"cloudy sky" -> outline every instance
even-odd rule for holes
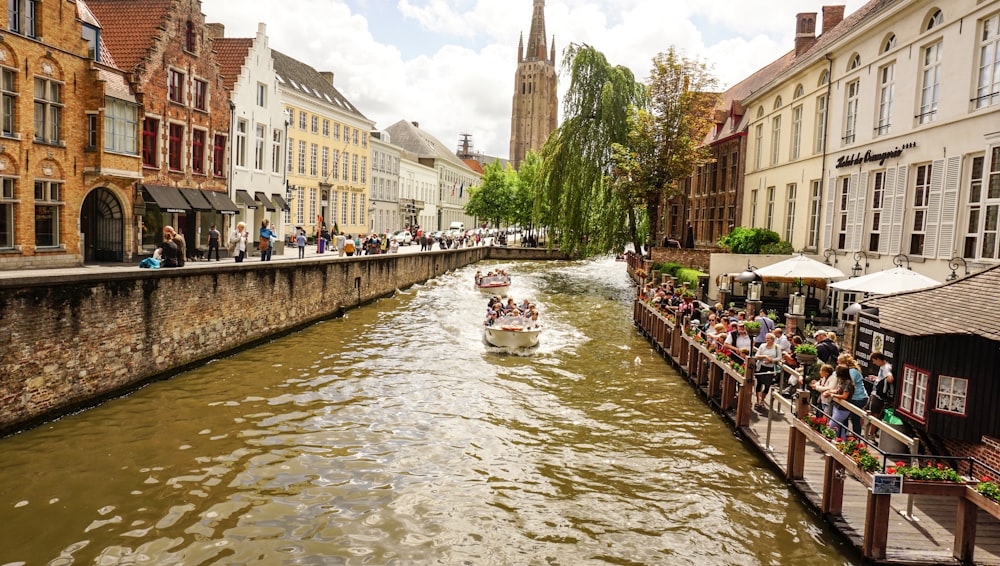
[[[401,119],[416,121],[446,145],[457,148],[461,132],[471,134],[475,151],[507,158],[509,151],[510,118],[519,35],[529,33],[533,0],[201,0],[207,21],[225,23],[227,37],[254,37],[258,22],[266,23],[271,47],[323,71],[334,71],[336,87],[381,129]],[[792,48],[796,12],[821,12],[822,2],[805,0],[546,0],[546,26],[549,39],[554,35],[560,72],[562,50],[568,43],[586,43],[603,52],[612,64],[628,66],[640,81],[648,77],[652,57],[674,45],[689,55],[709,62],[724,88],[731,85]],[[845,0],[848,15],[865,3],[861,0]],[[560,73],[560,91],[564,93],[569,81]]]

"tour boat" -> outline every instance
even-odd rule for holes
[[[482,276],[475,283],[475,287],[479,290],[491,294],[505,295],[509,289],[510,285],[510,277],[506,275],[495,275],[493,276]]]
[[[488,343],[494,346],[516,349],[533,347],[538,344],[541,328],[537,326],[526,328],[523,319],[517,318],[498,319],[492,326],[484,326],[485,338]]]

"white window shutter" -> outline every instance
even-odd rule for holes
[[[857,202],[859,174],[855,173],[850,175],[848,187],[848,194],[846,210],[841,212],[846,213],[847,219],[845,246],[845,250],[852,251],[856,249],[857,234],[855,228],[857,221],[856,213],[857,209]],[[836,197],[839,205],[839,193]],[[838,222],[837,231],[840,227]]]
[[[941,259],[950,259],[955,249],[955,241],[959,203],[959,189],[962,157],[957,155],[946,159],[946,168],[944,172],[944,184],[942,193],[941,210],[937,257]]]
[[[833,233],[834,225],[834,219],[836,196],[836,178],[831,176],[828,180],[827,189],[826,208],[824,216],[824,239],[825,249],[832,248],[834,243]]]
[[[936,257],[938,250],[938,231],[940,222],[945,160],[933,160],[928,197],[923,253],[924,257]]]
[[[890,239],[892,231],[892,221],[895,205],[896,184],[897,168],[891,167],[886,170],[883,182],[883,195],[882,210],[880,228],[880,236],[878,254],[888,254],[890,250]]]
[[[908,169],[906,165],[898,167],[893,201],[892,218],[890,229],[890,237],[889,254],[896,255],[900,253],[906,200],[908,176]]]

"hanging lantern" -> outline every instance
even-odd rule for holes
[[[805,314],[805,296],[800,293],[794,293],[789,298],[789,314],[801,316]]]

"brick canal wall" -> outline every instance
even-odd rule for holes
[[[233,264],[191,264],[179,270],[98,270],[85,276],[20,278],[0,281],[0,433],[9,432],[92,403],[135,386],[331,316],[409,286],[494,255],[491,248],[481,247],[462,250],[331,260],[327,259]],[[522,255],[505,251],[498,260],[534,259],[527,251]]]

